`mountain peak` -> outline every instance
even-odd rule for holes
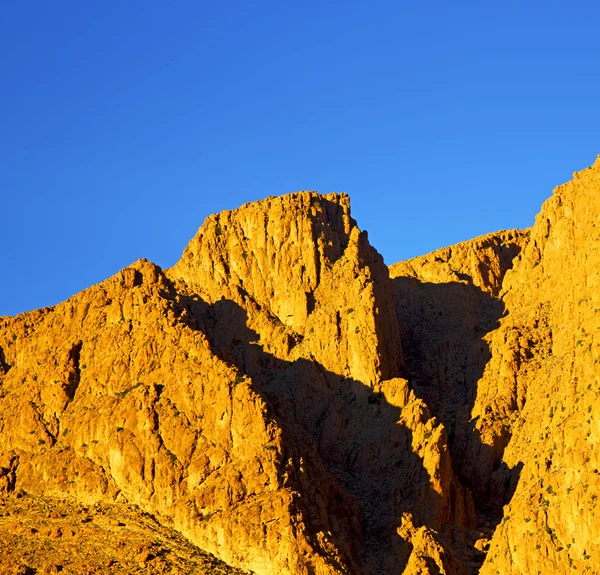
[[[600,489],[598,449],[600,333],[600,161],[555,190],[530,229],[496,232],[388,267],[351,216],[349,196],[306,191],[271,197],[207,217],[175,266],[166,271],[143,259],[56,306],[0,319],[0,506],[6,501],[11,514],[0,512],[0,528],[10,533],[10,547],[0,545],[0,565],[34,560],[28,551],[46,535],[53,538],[51,560],[71,571],[108,572],[98,547],[82,545],[74,553],[68,533],[90,539],[110,520],[110,562],[118,556],[120,572],[141,564],[156,572],[186,573],[177,555],[196,556],[199,565],[217,564],[204,550],[224,561],[217,569],[230,574],[246,568],[259,575],[389,575],[565,573],[568,568],[598,568],[596,494]],[[86,522],[60,514],[78,504]],[[169,527],[157,532],[147,513]],[[173,543],[174,529],[189,541]],[[125,526],[113,518],[125,508]],[[47,569],[37,556],[31,569]],[[129,541],[136,531],[141,547]]]

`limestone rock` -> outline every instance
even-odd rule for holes
[[[156,515],[197,544],[229,564],[263,574],[398,573],[412,552],[411,533],[397,534],[404,513],[409,513],[417,529],[424,525],[440,533],[439,545],[453,547],[454,530],[470,527],[471,496],[456,481],[447,449],[445,431],[400,377],[404,364],[388,269],[350,216],[348,196],[305,192],[266,200],[208,218],[175,267],[165,271],[144,260],[57,306],[0,320],[3,367],[0,406],[0,445],[5,491],[23,490],[38,495],[73,498],[83,504],[126,501]]]
[[[492,354],[498,358],[489,367],[473,410],[474,417],[487,411],[489,417],[507,421],[510,438],[501,460],[506,469],[520,469],[514,495],[504,511],[504,521],[494,534],[482,573],[560,573],[570,571],[592,572],[600,570],[600,523],[596,507],[600,486],[598,443],[600,436],[600,353],[598,337],[600,329],[600,157],[592,167],[575,174],[572,181],[555,189],[553,196],[544,204],[532,230],[530,240],[503,281],[504,300],[508,312],[492,342]],[[491,379],[503,384],[497,391],[491,386]],[[497,481],[496,490],[503,490],[502,481]],[[488,436],[495,441],[493,428]]]
[[[65,553],[80,572],[189,572],[189,557],[198,557],[197,569],[226,573],[242,569],[262,575],[495,574],[594,572],[600,569],[597,510],[598,472],[600,325],[600,161],[554,192],[530,230],[499,232],[387,267],[351,216],[347,195],[300,192],[257,202],[207,218],[177,264],[166,271],[144,259],[54,307],[0,319],[0,525],[13,542],[0,548],[0,556],[9,569],[62,570]],[[30,563],[31,549],[42,542],[53,550],[42,562]],[[92,534],[106,531],[108,556],[93,547]],[[130,534],[161,530],[161,538],[130,538]]]
[[[490,234],[389,267],[395,288],[396,310],[406,356],[407,376],[416,392],[444,425],[449,435],[451,452],[456,471],[466,485],[473,489],[482,502],[488,503],[488,485],[492,467],[497,466],[502,455],[504,436],[501,432],[489,446],[482,447],[479,436],[473,433],[473,407],[480,388],[479,381],[490,360],[490,337],[505,312],[504,304],[500,295],[503,280],[514,260],[528,242],[530,232],[514,230]],[[494,424],[499,425],[499,419],[495,419]]]
[[[415,390],[449,432],[449,447],[457,477],[473,492],[482,537],[474,543],[482,561],[481,574],[594,572],[600,569],[600,550],[595,535],[600,529],[595,510],[599,483],[597,453],[598,426],[595,422],[600,415],[596,332],[600,329],[599,278],[600,159],[590,168],[574,175],[574,180],[556,189],[529,231],[496,233],[391,267],[408,377]]]

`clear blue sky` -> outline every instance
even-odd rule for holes
[[[166,268],[174,263],[207,215],[264,197],[304,189],[348,192],[352,197],[353,215],[389,264],[497,229],[529,226],[551,190],[594,161],[600,150],[600,2],[509,1],[499,2],[306,1],[76,0],[0,0],[0,240],[1,244],[0,316],[56,303],[144,256]]]

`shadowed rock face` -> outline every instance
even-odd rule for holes
[[[600,237],[600,159],[592,167],[574,175],[574,180],[555,189],[530,230],[495,233],[390,267],[395,287],[397,312],[406,361],[406,374],[415,392],[446,427],[454,469],[462,485],[472,491],[483,536],[476,546],[487,550],[480,574],[594,572],[600,570],[596,501],[600,489],[598,451],[600,404],[598,333],[600,329],[599,255]]]
[[[507,311],[500,295],[503,278],[529,238],[529,232],[510,231],[492,234],[392,266],[390,272],[395,289],[396,311],[401,330],[406,359],[406,374],[416,394],[423,399],[433,413],[443,424],[449,436],[449,446],[455,470],[462,482],[473,491],[480,512],[496,516],[491,520],[499,520],[505,500],[490,499],[490,484],[492,473],[500,464],[504,447],[509,437],[509,433],[500,433],[497,441],[490,445],[482,443],[473,426],[472,413],[482,375],[491,358],[489,335],[500,326],[500,320]]]
[[[57,306],[0,320],[0,493],[9,498],[22,491],[38,496],[73,500],[82,505],[133,504],[231,566],[263,574],[361,574],[562,573],[570,563],[584,571],[600,553],[593,538],[598,466],[595,447],[598,433],[596,333],[600,293],[596,285],[599,164],[556,191],[531,230],[492,234],[392,266],[389,271],[351,217],[347,195],[303,192],[267,199],[207,218],[175,267],[164,271],[144,259]]]
[[[281,358],[312,357],[332,372],[369,384],[400,375],[402,356],[387,269],[381,257],[368,243],[366,232],[361,232],[350,215],[349,198],[344,194],[321,195],[306,192],[272,198],[209,217],[187,247],[181,259],[168,273],[170,277],[185,284],[185,289],[211,303],[222,298],[235,302],[247,310],[249,323],[262,335],[266,324],[273,325],[272,332],[264,334],[262,343]]]
[[[402,348],[387,267],[350,216],[348,196],[304,193],[269,199],[208,218],[175,267],[165,271],[144,260],[56,307],[2,320],[3,379],[1,413],[4,490],[73,497],[84,504],[125,500],[163,518],[193,542],[232,565],[263,573],[398,573],[425,545],[436,550],[439,567],[458,564],[455,555],[467,549],[463,532],[473,525],[471,496],[455,480],[443,428],[403,380]]]

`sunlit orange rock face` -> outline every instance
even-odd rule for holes
[[[264,575],[546,573],[600,571],[600,523],[596,506],[600,483],[597,440],[599,435],[600,217],[600,162],[555,190],[530,230],[495,233],[387,268],[351,216],[346,194],[295,193],[250,204],[207,218],[174,267],[165,271],[145,259],[56,306],[0,320],[0,496],[8,507],[16,496],[92,507],[125,505],[153,515],[159,523],[233,567]],[[24,561],[0,542],[2,561]],[[31,570],[41,569],[44,561],[29,557]],[[96,571],[119,572],[117,562]]]

